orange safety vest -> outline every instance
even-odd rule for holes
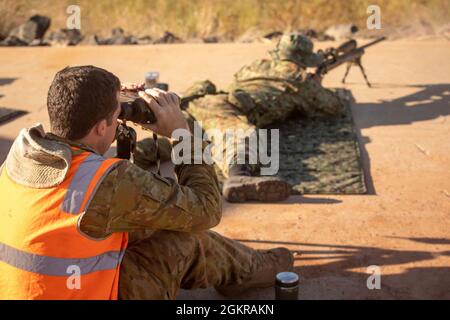
[[[79,228],[80,219],[104,177],[117,165],[120,159],[107,159],[90,152],[82,152],[74,155],[66,177],[60,185],[49,188],[31,188],[16,183],[9,177],[5,166],[0,174],[0,299],[117,299],[120,263],[127,245],[128,233],[114,233],[105,239],[93,239],[82,233]]]

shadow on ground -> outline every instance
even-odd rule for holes
[[[371,173],[370,157],[365,146],[371,142],[370,138],[361,134],[361,129],[369,128],[377,126],[402,125],[407,125],[416,122],[436,119],[445,116],[450,115],[450,84],[446,83],[444,84],[420,85],[400,86],[407,88],[416,88],[420,89],[418,92],[395,99],[382,101],[378,103],[362,103],[352,102],[352,111],[356,118],[355,125],[361,149],[361,157],[364,170],[367,189],[368,194],[375,195],[376,192]],[[399,87],[398,85],[392,84],[379,84],[375,83],[372,87]],[[442,121],[446,121],[444,117]]]
[[[7,85],[11,84],[12,83],[19,78],[0,78],[0,86]]]
[[[5,107],[0,105],[0,124],[4,124],[13,120],[18,117],[27,113],[26,111],[14,109],[14,108]],[[14,82],[18,78],[0,78],[0,86],[7,85],[8,85]],[[4,95],[0,93],[0,99],[4,97]]]
[[[450,115],[450,84],[419,85],[411,85],[410,88],[417,88],[422,89],[417,92],[397,99],[382,101],[378,103],[359,103],[355,105],[356,111],[358,114],[358,119],[357,126],[362,129],[378,126],[401,125],[407,125],[416,122],[435,119],[444,116]]]
[[[268,244],[268,247],[281,246],[287,246],[296,254],[297,266],[295,270],[300,276],[300,282],[299,299],[450,299],[450,267],[419,267],[409,268],[401,274],[382,274],[390,266],[411,263],[416,263],[442,257],[450,257],[450,250],[436,252],[423,250],[408,251],[350,245],[317,244],[309,243],[236,239],[244,243]],[[179,294],[179,299],[225,299],[213,289],[198,289],[191,291],[184,290]],[[381,267],[381,290],[368,290],[367,281],[371,273],[367,272],[367,267],[374,265]],[[274,288],[252,290],[241,297],[233,297],[233,299],[274,299]],[[399,238],[399,241],[414,241],[431,245],[438,244],[450,245],[450,239],[418,238]]]
[[[8,139],[0,138],[0,164],[3,164],[4,160],[5,160],[8,153],[10,149],[13,142],[12,140]]]

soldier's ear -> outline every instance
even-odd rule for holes
[[[106,119],[102,119],[94,126],[93,131],[95,134],[96,135],[100,137],[104,137],[106,135],[107,127],[107,121]]]

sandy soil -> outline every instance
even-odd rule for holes
[[[383,43],[369,50],[363,60],[369,77],[375,86],[370,89],[366,87],[358,70],[352,69],[346,88],[351,89],[356,100],[353,109],[363,154],[363,158],[370,194],[345,196],[294,196],[280,204],[251,204],[235,205],[225,204],[222,223],[215,230],[233,238],[245,240],[251,246],[261,248],[284,245],[297,252],[296,267],[301,277],[300,299],[333,298],[368,299],[389,298],[450,298],[450,59],[450,41],[397,41]],[[45,103],[47,90],[55,72],[68,65],[91,64],[107,68],[115,73],[124,81],[140,81],[145,71],[156,70],[161,72],[161,80],[170,83],[172,90],[181,91],[194,81],[207,78],[224,88],[230,81],[233,74],[243,64],[264,56],[271,46],[266,44],[187,44],[140,47],[8,48],[0,48],[0,106],[12,107],[30,111],[27,115],[0,126],[0,161],[2,161],[12,141],[21,128],[38,121],[48,125]],[[371,264],[381,267],[381,290],[369,290],[366,285],[367,269]],[[213,290],[197,290],[193,292],[182,292],[182,298],[222,298]],[[325,86],[338,87],[345,68],[341,67],[327,75]],[[274,298],[272,289],[252,292],[241,298]],[[322,43],[321,47],[331,44]]]

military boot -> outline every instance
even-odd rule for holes
[[[242,283],[230,285],[216,286],[216,290],[221,294],[228,297],[234,297],[239,295],[250,289],[263,288],[272,287],[275,283],[275,277],[277,273],[287,271],[293,271],[294,258],[291,252],[286,248],[281,247],[268,250],[257,250],[253,258],[253,262],[251,274],[247,279],[244,279]]]
[[[224,181],[223,190],[223,195],[228,202],[260,201],[264,202],[281,201],[289,197],[291,190],[291,185],[279,177],[265,176],[252,176],[252,171],[250,165],[232,165],[229,169],[229,178]]]

